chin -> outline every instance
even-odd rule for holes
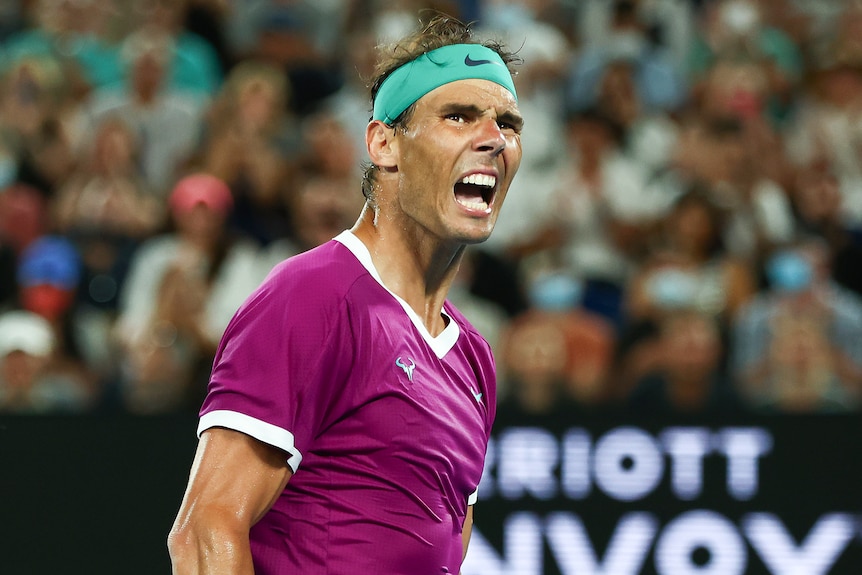
[[[480,244],[488,240],[491,234],[490,230],[487,231],[477,232],[467,234],[463,234],[458,240],[459,243],[467,245],[471,245]]]

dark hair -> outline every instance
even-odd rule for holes
[[[725,246],[722,231],[726,223],[726,216],[724,212],[714,199],[714,192],[710,185],[704,182],[697,181],[691,183],[679,197],[673,202],[670,213],[671,217],[687,208],[692,207],[703,209],[709,220],[712,230],[712,237],[710,243],[706,247],[706,254],[714,256],[725,251]]]
[[[566,111],[566,122],[569,126],[580,125],[584,124],[598,126],[606,130],[616,145],[620,146],[624,145],[627,134],[626,128],[604,108],[600,106],[592,106],[582,109],[571,109]]]
[[[480,44],[495,51],[514,75],[511,65],[521,63],[520,57],[509,51],[501,44],[492,40],[479,41],[474,36],[470,24],[466,24],[455,18],[439,13],[435,13],[425,25],[420,21],[420,29],[394,43],[378,48],[378,60],[375,70],[375,75],[370,84],[370,91],[372,108],[381,85],[396,69],[426,53],[445,46],[460,44]],[[373,200],[373,190],[376,178],[377,166],[369,162],[363,162],[362,195],[368,200]],[[412,116],[415,106],[414,102],[392,122],[391,126],[400,129],[404,129]]]

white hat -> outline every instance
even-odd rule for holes
[[[40,315],[31,312],[15,310],[0,314],[0,358],[14,351],[21,351],[34,356],[46,356],[50,354],[54,345],[54,335],[50,323]]]

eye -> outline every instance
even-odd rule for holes
[[[445,115],[446,120],[451,120],[459,123],[463,123],[467,121],[466,115],[462,113],[453,112]]]

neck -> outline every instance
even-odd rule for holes
[[[404,229],[377,215],[367,203],[352,231],[368,249],[375,267],[384,285],[391,291],[400,297],[416,312],[432,335],[437,336],[446,326],[441,312],[445,300],[458,270],[465,246],[461,244],[446,244],[427,237],[419,238],[410,230]]]

